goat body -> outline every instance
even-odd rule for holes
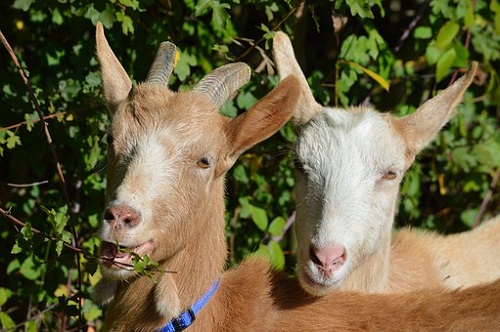
[[[334,290],[357,290],[367,292],[401,291],[433,286],[462,287],[500,279],[500,261],[495,250],[500,242],[500,216],[476,229],[456,235],[444,236],[407,230],[401,231],[392,236],[393,220],[397,209],[400,181],[419,151],[425,147],[449,120],[467,88],[473,80],[477,64],[463,77],[435,97],[426,102],[412,114],[400,118],[378,112],[368,107],[355,107],[347,110],[321,106],[315,101],[294,55],[290,39],[279,31],[274,38],[274,50],[280,76],[285,77],[292,74],[298,77],[302,87],[301,96],[292,120],[298,132],[296,147],[296,187],[297,215],[296,220],[298,272],[302,287],[312,294],[323,295]]]
[[[101,235],[102,278],[95,290],[95,300],[108,304],[103,330],[117,331],[155,331],[187,309],[219,278],[220,284],[214,295],[199,313],[190,329],[204,331],[311,331],[342,330],[349,331],[393,329],[418,330],[422,328],[446,329],[500,329],[500,282],[466,291],[446,292],[438,290],[418,292],[402,295],[362,295],[348,292],[317,298],[304,292],[296,281],[271,270],[267,261],[249,259],[234,270],[223,272],[227,251],[224,234],[224,175],[243,151],[275,133],[291,116],[299,95],[299,81],[292,75],[246,112],[231,120],[218,114],[218,107],[249,79],[250,70],[246,65],[237,63],[218,68],[201,80],[192,91],[175,93],[164,86],[171,71],[175,49],[171,43],[162,44],[145,83],[134,87],[105,39],[102,24],[97,24],[97,53],[101,68],[104,91],[112,119],[109,135],[106,205]],[[153,272],[153,278],[137,274],[132,267],[133,260],[147,256],[158,263],[159,270]]]

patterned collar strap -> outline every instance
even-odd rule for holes
[[[196,302],[192,307],[182,312],[178,317],[174,318],[167,323],[162,329],[158,330],[158,332],[179,332],[184,330],[190,326],[195,320],[196,316],[199,312],[206,304],[212,297],[216,291],[219,285],[220,279],[218,279],[206,293],[199,299]]]

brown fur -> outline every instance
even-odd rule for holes
[[[104,301],[110,301],[103,330],[124,331],[153,331],[193,304],[217,278],[221,279],[219,289],[199,314],[190,330],[205,331],[317,331],[335,330],[356,331],[368,330],[473,329],[500,329],[500,283],[461,292],[428,291],[401,295],[361,295],[353,293],[340,293],[318,299],[303,293],[296,280],[271,271],[269,263],[261,260],[248,260],[236,269],[222,273],[227,252],[224,237],[224,175],[241,152],[273,134],[290,117],[299,93],[297,79],[291,75],[243,116],[232,120],[217,115],[212,104],[198,95],[186,93],[173,94],[167,89],[145,84],[128,91],[110,91],[115,88],[128,89],[127,82],[114,82],[117,78],[125,80],[121,66],[115,62],[108,69],[109,50],[100,23],[98,29],[98,52],[103,72],[103,82],[112,110],[112,136],[114,140],[109,149],[107,201],[120,206],[123,211],[135,210],[140,219],[128,224],[109,214],[105,222],[113,225],[103,229],[103,241],[127,242],[130,247],[149,239],[155,246],[149,257],[158,262],[160,269],[173,272],[156,272],[154,281],[147,276],[127,275],[120,279],[110,267],[102,266],[107,273],[96,290],[97,295],[101,294]],[[175,169],[175,178],[152,178],[155,174],[140,175],[142,170],[133,166],[150,158],[155,158],[157,153],[168,155],[161,162]],[[161,141],[161,150],[156,144],[151,152],[134,150],[141,139]],[[196,161],[208,151],[213,154],[213,168],[198,168]],[[137,195],[152,195],[150,206],[136,203]],[[157,185],[156,181],[170,189],[152,193],[147,188]],[[166,133],[156,134],[157,126],[168,128]],[[167,158],[178,153],[175,165]],[[193,143],[193,136],[201,139]]]
[[[368,294],[362,295],[352,292],[336,292],[323,297],[314,297],[304,292],[294,278],[288,278],[277,272],[270,271],[268,262],[251,259],[241,264],[237,269],[225,272],[221,278],[221,284],[215,295],[209,303],[200,313],[190,330],[197,331],[373,331],[421,331],[425,330],[446,331],[493,331],[500,328],[500,282],[464,290],[447,292],[439,289],[430,289],[402,294],[383,295],[377,294]],[[115,331],[150,331],[161,326],[163,322],[151,308],[150,295],[144,291],[144,285],[134,282],[134,301],[124,304],[125,312],[120,313],[119,327]],[[141,278],[142,282],[151,282]]]

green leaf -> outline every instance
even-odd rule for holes
[[[497,35],[500,35],[500,1],[496,0],[492,0],[490,4],[490,7],[491,11],[495,13],[494,18],[494,29]]]
[[[269,250],[272,263],[275,268],[279,270],[283,269],[285,265],[285,257],[282,249],[279,243],[275,241],[271,241],[268,245],[269,246]]]
[[[437,63],[437,62],[441,57],[443,55],[444,51],[436,46],[434,41],[433,41],[427,46],[426,51],[426,58],[429,65],[433,65]]]
[[[279,216],[274,219],[269,226],[268,232],[272,235],[275,236],[279,236],[282,234],[285,224],[286,226],[286,221],[283,217]]]
[[[463,224],[471,228],[473,227],[473,225],[476,215],[477,217],[478,209],[476,208],[472,209],[468,209],[464,211],[460,214],[460,219],[462,220]]]
[[[373,19],[374,15],[370,7],[370,2],[366,0],[346,0],[346,2],[350,10],[352,16],[358,16],[361,18],[368,18]]]
[[[8,137],[6,140],[6,145],[8,149],[13,149],[16,145],[21,146],[21,142],[20,137],[16,135],[12,132],[11,131],[7,131]]]
[[[351,61],[346,61],[349,65],[355,68],[359,69],[376,81],[383,88],[387,91],[389,91],[389,84],[386,80],[376,73],[371,70]]]
[[[252,219],[258,228],[263,231],[267,231],[266,230],[268,226],[268,218],[265,210],[263,209],[250,204],[249,206]]]
[[[11,250],[11,254],[17,254],[21,252],[22,252],[22,248],[19,245],[18,241],[16,239],[16,241]]]
[[[57,25],[60,25],[64,23],[63,17],[60,12],[58,8],[55,8],[52,12],[52,22]]]
[[[451,44],[453,40],[458,33],[460,29],[460,25],[453,21],[447,21],[441,28],[438,33],[436,40],[436,47],[441,49],[445,49],[449,47]]]
[[[0,307],[4,305],[11,296],[12,296],[13,292],[9,289],[2,287],[0,287]]]
[[[232,173],[235,180],[242,183],[247,184],[249,183],[249,179],[247,175],[245,167],[241,164],[239,164],[235,166]]]
[[[432,31],[431,27],[425,26],[421,26],[423,27],[417,27],[414,32],[414,37],[418,39],[428,39],[432,37]]]
[[[16,0],[12,5],[13,8],[22,10],[26,12],[27,11],[28,11],[32,4],[35,3],[35,0]]]
[[[468,28],[472,27],[474,24],[475,19],[474,12],[474,6],[472,2],[472,0],[466,0],[466,7],[464,17],[464,26]]]
[[[185,52],[180,52],[180,56],[176,66],[175,65],[174,72],[178,77],[180,81],[185,81],[187,77],[189,77],[191,72],[190,68],[196,65],[197,61],[196,57]]]
[[[21,265],[20,269],[20,273],[26,278],[29,280],[36,280],[41,274],[41,270],[40,272],[39,266],[35,265],[35,263],[32,257],[28,256]]]
[[[244,197],[240,197],[238,200],[241,207],[240,214],[241,218],[248,218],[251,216],[250,209],[250,205],[249,201],[250,197],[246,196]]]
[[[443,55],[438,61],[436,65],[436,81],[439,82],[445,77],[447,76],[456,59],[456,53],[455,49],[451,48],[443,54]]]
[[[0,323],[2,328],[6,330],[13,329],[15,328],[16,324],[8,314],[2,311],[0,311]]]

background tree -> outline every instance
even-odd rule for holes
[[[424,151],[405,177],[397,225],[412,225],[447,233],[467,229],[500,212],[497,184],[500,171],[500,133],[498,126],[500,111],[500,6],[499,0],[348,0],[330,1],[204,0],[154,1],[150,0],[64,1],[7,0],[0,3],[2,42],[0,77],[1,97],[0,126],[0,212],[4,217],[0,222],[0,325],[5,329],[33,331],[46,330],[91,330],[99,327],[104,311],[93,303],[89,294],[99,277],[96,234],[103,210],[107,115],[103,102],[95,50],[95,24],[99,19],[105,26],[109,42],[131,77],[137,81],[143,80],[160,42],[168,39],[178,46],[180,56],[170,83],[173,90],[189,88],[209,71],[225,63],[238,60],[249,63],[254,70],[252,80],[236,98],[224,106],[223,113],[233,116],[245,110],[277,84],[270,47],[273,31],[284,30],[293,40],[298,58],[318,101],[326,105],[344,106],[368,103],[382,110],[406,114],[454,80],[475,60],[480,62],[480,72],[458,113],[432,146]],[[274,137],[245,154],[230,172],[228,184],[227,234],[230,245],[230,264],[235,264],[252,252],[270,257],[277,268],[286,268],[293,274],[293,238],[289,229],[294,212],[292,156],[293,132],[287,125]]]

